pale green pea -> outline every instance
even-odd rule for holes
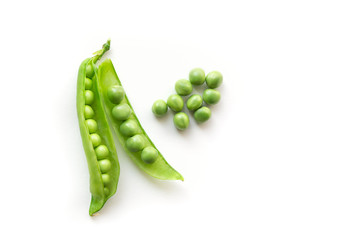
[[[87,78],[85,80],[85,90],[90,90],[92,87],[93,83],[91,79]]]
[[[106,159],[98,161],[100,169],[102,173],[106,173],[106,172],[110,171],[111,167],[111,163],[110,160]]]
[[[132,112],[130,106],[126,104],[116,105],[112,110],[112,116],[117,120],[122,121],[128,119],[131,113]]]
[[[153,105],[152,108],[152,112],[153,112],[155,116],[159,117],[163,116],[167,113],[168,109],[167,103],[163,100],[156,100]]]
[[[193,88],[191,82],[189,80],[183,79],[181,79],[177,81],[175,85],[175,89],[177,93],[178,94],[182,96],[186,96],[192,93]]]
[[[173,121],[176,128],[180,130],[184,130],[188,128],[189,124],[189,118],[187,114],[183,112],[179,112],[174,115]]]
[[[86,77],[88,78],[92,78],[94,76],[94,72],[92,64],[91,63],[87,65],[86,68]]]
[[[107,157],[108,157],[109,153],[109,152],[108,148],[104,145],[99,145],[95,150],[95,152],[98,160],[99,159],[103,159]]]
[[[109,87],[107,91],[107,95],[110,102],[112,102],[114,104],[119,104],[123,99],[125,95],[125,93],[123,87],[119,85],[115,85],[110,87]]]
[[[186,103],[187,107],[190,111],[194,111],[196,110],[202,106],[203,100],[201,96],[197,94],[192,95],[189,99],[188,99]]]
[[[105,187],[104,190],[105,197],[106,196],[108,196],[110,192],[109,188]]]
[[[88,127],[89,133],[93,133],[97,131],[98,125],[97,127],[97,122],[93,119],[87,119],[89,120],[85,120],[85,125]]]
[[[109,174],[102,174],[102,180],[104,185],[106,185],[110,183],[111,179]]]
[[[145,148],[144,148],[141,154],[141,158],[144,162],[149,164],[154,163],[158,156],[158,152],[154,147],[150,146]]]
[[[141,132],[138,124],[135,120],[131,119],[128,119],[121,124],[119,128],[121,134],[127,137],[130,137],[135,135],[136,134]]]
[[[194,116],[195,120],[200,123],[202,123],[208,120],[211,116],[211,110],[207,107],[203,107],[199,108],[199,109],[195,111]]]
[[[95,114],[93,110],[89,105],[85,105],[84,111],[84,115],[85,119],[88,119],[93,118]]]
[[[203,100],[208,104],[215,104],[219,102],[221,97],[220,92],[214,89],[206,89],[203,93]]]
[[[208,73],[206,77],[206,84],[207,84],[209,88],[216,88],[220,86],[223,81],[223,77],[221,73],[217,71],[213,71],[209,73]]]
[[[182,110],[184,106],[184,103],[182,97],[176,94],[173,94],[169,96],[167,100],[167,104],[173,111],[178,112]]]
[[[202,85],[205,81],[205,72],[200,68],[193,68],[189,73],[189,81],[194,85]]]
[[[90,138],[93,146],[95,148],[101,144],[101,137],[96,133],[92,133],[94,134],[90,134]]]
[[[85,90],[85,104],[90,105],[93,103],[94,99],[94,93],[90,90]]]
[[[145,140],[143,136],[138,134],[139,135],[136,135],[127,139],[126,143],[126,147],[132,152],[137,152],[142,150],[145,146]]]

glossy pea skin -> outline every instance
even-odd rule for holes
[[[84,111],[84,115],[85,119],[89,119],[93,118],[95,114],[94,111],[90,106],[86,105],[85,104]]]
[[[208,104],[215,104],[219,102],[221,97],[221,95],[219,91],[212,89],[206,89],[203,93],[203,100]]]
[[[134,136],[127,139],[126,143],[126,147],[132,152],[137,152],[142,150],[145,146],[145,140],[143,136],[138,134]]]
[[[176,128],[180,130],[184,130],[188,128],[189,124],[189,118],[187,114],[183,112],[179,112],[174,115],[173,121]]]
[[[152,107],[152,111],[155,116],[160,117],[164,116],[167,113],[168,109],[167,103],[163,100],[157,100],[153,103]]]
[[[187,108],[191,111],[195,111],[196,110],[202,106],[203,100],[201,96],[197,94],[192,95],[187,101],[186,104]]]
[[[213,71],[209,73],[208,73],[206,77],[206,83],[209,88],[216,88],[220,86],[221,85],[223,81],[223,77],[221,73],[217,71]]]
[[[101,143],[101,137],[96,133],[92,133],[94,134],[90,134],[90,138],[93,146],[94,148],[98,147]]]
[[[211,116],[211,110],[207,107],[201,107],[201,108],[195,111],[194,116],[195,120],[200,123],[202,123],[208,120]]]
[[[111,167],[111,163],[110,160],[106,159],[104,159],[99,161],[98,160],[99,167],[102,173],[106,173],[106,172],[110,171]]]
[[[110,183],[111,181],[110,175],[108,174],[102,174],[102,180],[104,185],[106,185]]]
[[[107,91],[107,96],[110,102],[112,102],[114,104],[118,104],[123,100],[125,93],[123,87],[118,85],[114,85],[114,86],[109,87]]]
[[[95,150],[95,152],[98,160],[99,159],[103,159],[107,157],[108,157],[109,153],[109,152],[108,148],[104,145],[99,145]]]
[[[189,73],[189,81],[194,85],[202,85],[205,81],[205,73],[203,69],[199,68],[193,68]]]
[[[87,127],[89,131],[89,133],[94,133],[96,132],[98,127],[97,122],[93,119],[87,119],[89,120],[85,120],[85,124]]]
[[[115,106],[112,110],[112,116],[117,120],[122,121],[128,119],[131,113],[132,112],[130,106],[126,104],[122,104]]]
[[[121,134],[127,137],[130,137],[136,135],[136,134],[141,132],[140,128],[138,124],[135,120],[131,119],[129,119],[125,121],[120,125],[119,130]]]
[[[94,102],[94,93],[90,90],[85,90],[85,104],[90,105]]]
[[[86,77],[88,78],[92,78],[94,75],[94,70],[92,65],[90,64],[89,63],[86,67]]]
[[[87,78],[85,80],[85,90],[89,90],[92,89],[93,83],[91,79]]]
[[[192,93],[193,89],[192,85],[190,81],[185,79],[181,79],[177,81],[175,85],[175,89],[178,95],[179,94],[181,96],[186,96]]]
[[[150,164],[154,163],[158,156],[158,152],[154,147],[150,146],[145,148],[144,148],[141,154],[141,158],[145,163]]]
[[[184,103],[182,97],[176,94],[173,94],[169,96],[167,100],[167,104],[173,111],[178,112],[182,110],[184,106]]]

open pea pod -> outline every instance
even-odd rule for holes
[[[90,179],[90,191],[92,196],[89,210],[89,214],[92,215],[101,209],[105,203],[116,191],[120,172],[118,159],[114,143],[110,131],[109,126],[99,94],[99,79],[95,63],[110,47],[110,40],[103,45],[103,49],[95,53],[94,57],[84,60],[81,64],[78,72],[77,91],[77,111],[81,136],[87,160]]]
[[[100,97],[104,105],[107,116],[119,140],[125,151],[138,167],[153,177],[164,180],[184,180],[181,174],[179,173],[169,165],[150,139],[142,127],[126,95],[112,63],[110,59],[105,59],[100,65],[98,70],[99,84],[99,89]]]

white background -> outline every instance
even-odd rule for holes
[[[1,239],[158,239],[349,239],[361,239],[361,31],[361,1],[256,1],[74,1],[0,1],[1,91],[0,95],[1,117],[1,172],[0,177]],[[88,217],[90,197],[87,167],[80,136],[76,112],[76,85],[78,68],[82,60],[92,55],[108,38],[112,39],[111,52],[105,56],[112,59],[134,109],[150,137],[172,166],[184,175],[185,182],[163,182],[147,176],[133,164],[118,145],[121,171],[118,190],[96,217]],[[159,98],[166,99],[173,91],[175,81],[188,75],[192,67],[203,67],[205,71],[220,70],[224,76],[224,83],[220,89],[222,101],[212,108],[212,119],[203,125],[197,125],[192,117],[189,129],[181,133],[174,128],[170,112],[165,119],[158,120],[151,113],[152,102]]]

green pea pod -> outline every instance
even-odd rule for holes
[[[99,78],[99,93],[109,120],[121,144],[130,158],[134,161],[137,166],[150,175],[156,178],[166,180],[184,180],[181,174],[179,173],[169,165],[150,139],[142,127],[126,95],[112,63],[109,58],[101,63],[98,70]],[[115,94],[116,91],[120,94]]]
[[[109,49],[110,45],[110,41],[103,45],[103,49],[95,53],[94,57],[86,59],[81,63],[78,74],[77,89],[77,111],[81,136],[87,160],[90,179],[90,191],[92,196],[89,210],[89,214],[92,215],[101,209],[105,203],[116,191],[120,172],[118,159],[115,147],[99,94],[99,86],[97,68],[95,64],[100,57]]]

